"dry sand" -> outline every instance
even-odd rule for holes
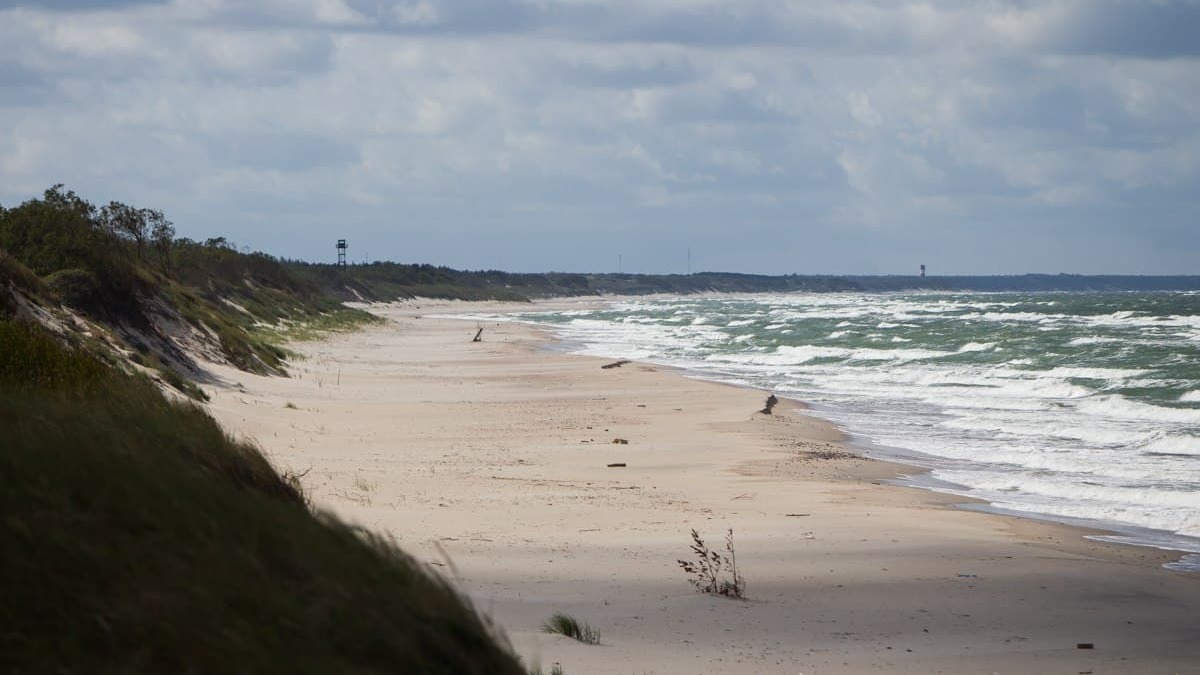
[[[846,455],[837,430],[784,400],[770,417],[760,414],[764,393],[693,380],[665,369],[635,363],[603,370],[604,360],[552,353],[546,337],[527,325],[488,324],[481,343],[471,343],[475,324],[426,315],[469,309],[460,304],[416,302],[371,308],[388,318],[388,324],[295,347],[304,355],[289,378],[263,378],[216,366],[211,410],[229,430],[256,440],[278,466],[306,473],[304,483],[320,507],[396,539],[405,549],[451,578],[506,629],[518,652],[530,663],[561,663],[567,675],[610,673],[1200,673],[1200,576],[1162,570],[1167,552],[1090,542],[1081,529],[958,509],[963,500],[881,482],[911,469]],[[693,590],[675,561],[687,557],[691,527],[716,546],[733,527],[738,561],[748,581],[747,602],[702,595]],[[538,631],[543,621],[562,610],[600,629],[602,645],[592,647]]]

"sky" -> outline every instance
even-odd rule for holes
[[[1103,273],[1200,275],[1200,0],[841,0],[0,0],[0,204],[11,207],[59,182],[97,204],[113,200],[164,210],[181,234],[198,240],[222,235],[244,247],[290,258],[332,262],[337,238],[349,240],[349,261],[384,260],[515,271],[683,273],[692,270],[780,274],[909,274],[925,263],[931,274]]]

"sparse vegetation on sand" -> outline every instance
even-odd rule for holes
[[[732,528],[726,532],[724,553],[710,549],[697,530],[691,529],[692,542],[690,549],[696,558],[689,560],[678,559],[678,564],[690,577],[689,582],[702,593],[711,594],[740,599],[744,598],[746,582],[737,565]]]
[[[587,623],[581,622],[575,618],[565,613],[555,613],[544,623],[542,628],[545,633],[559,634],[576,640],[583,643],[592,645],[599,644],[600,638],[600,633]]]

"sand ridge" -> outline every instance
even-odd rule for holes
[[[515,323],[484,324],[483,342],[472,343],[476,323],[429,316],[460,311],[503,311],[512,307],[419,301],[371,307],[387,324],[294,347],[303,355],[288,378],[263,378],[217,366],[210,409],[229,430],[255,439],[277,465],[300,473],[318,505],[385,535],[452,578],[504,627],[526,660],[562,664],[567,673],[963,673],[1200,673],[1200,577],[1160,569],[1171,554],[1086,541],[1080,529],[952,508],[964,500],[885,483],[909,468],[854,456],[837,429],[783,400],[772,417],[759,414],[765,393],[690,379],[672,370],[635,362],[604,370],[607,360],[552,353],[537,328]],[[686,555],[691,527],[717,547],[727,527],[734,530],[739,563],[748,581],[747,602],[698,595],[675,562]],[[542,621],[562,610],[600,629],[602,645],[592,647],[538,631]]]

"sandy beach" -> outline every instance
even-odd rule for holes
[[[766,393],[695,380],[668,369],[634,363],[604,370],[605,360],[555,353],[539,330],[520,324],[485,324],[482,342],[472,342],[476,323],[431,316],[466,311],[503,311],[505,306],[420,301],[371,307],[387,324],[298,345],[291,378],[265,378],[214,365],[210,410],[230,432],[254,439],[278,467],[298,473],[317,506],[386,536],[451,579],[501,625],[527,663],[561,664],[567,675],[610,673],[1200,673],[1200,576],[1162,569],[1171,553],[1092,542],[1080,528],[964,510],[961,499],[887,483],[913,469],[856,456],[834,426],[805,414],[799,402],[782,401],[771,416],[758,414]],[[675,561],[688,557],[692,527],[716,548],[731,527],[748,591],[745,602],[696,593]],[[539,631],[542,622],[561,610],[599,629],[602,643],[593,647]]]

